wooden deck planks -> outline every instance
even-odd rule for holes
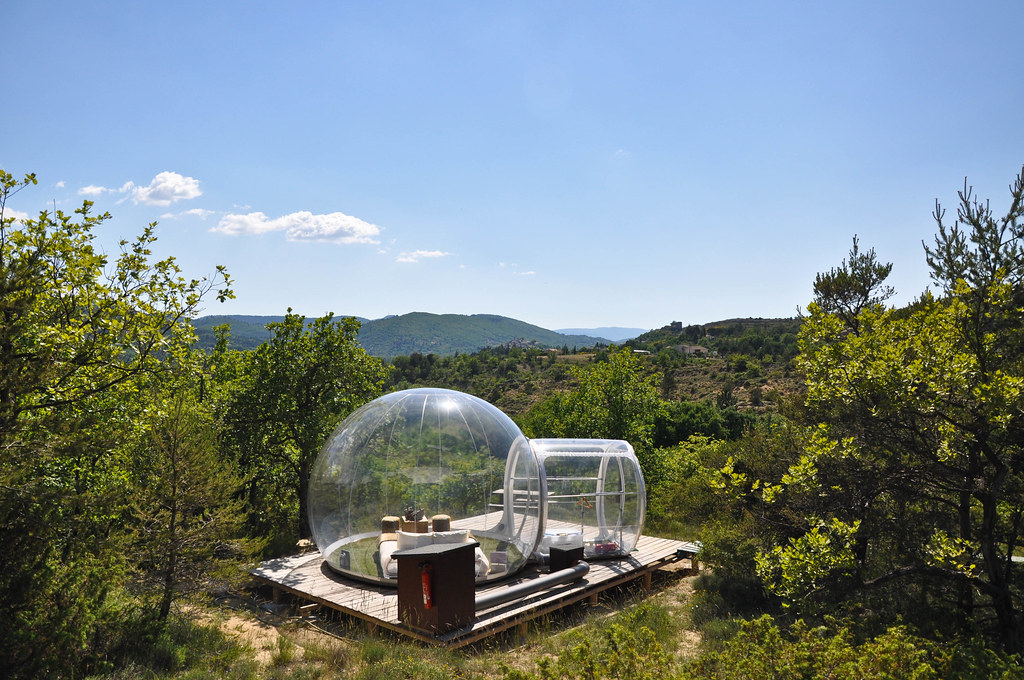
[[[700,547],[695,544],[669,539],[641,536],[634,551],[626,558],[590,561],[590,571],[583,580],[551,588],[477,613],[472,624],[434,637],[404,626],[398,619],[397,589],[359,582],[339,575],[324,564],[319,553],[282,558],[265,562],[251,572],[258,580],[301,598],[424,641],[453,646],[462,646],[495,634],[584,599],[596,597],[598,593],[641,577],[674,562],[693,557]],[[514,577],[477,587],[477,596],[536,578],[544,573],[531,565]]]

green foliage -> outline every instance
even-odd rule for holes
[[[495,347],[468,354],[449,356],[416,353],[392,359],[389,387],[395,390],[417,387],[443,387],[473,394],[488,401],[514,417],[521,415],[536,401],[553,388],[558,388],[572,381],[568,362],[556,361],[556,352],[532,348]]]
[[[770,607],[766,600],[762,581],[752,572],[740,572],[713,568],[702,573],[695,582],[693,595],[689,603],[691,621],[701,633],[705,645],[712,649],[718,643],[732,638],[736,631],[737,621],[744,618],[764,614]],[[734,557],[735,562],[748,561]],[[718,553],[721,562],[721,549]]]
[[[873,639],[858,643],[848,628],[811,627],[800,620],[787,631],[781,630],[769,615],[743,623],[736,635],[719,650],[709,651],[682,666],[680,676],[725,680],[755,678],[774,678],[785,680],[828,678],[838,680],[890,679],[1023,678],[1024,670],[1015,659],[993,652],[977,641],[965,639],[950,645],[939,645],[918,637],[902,626],[892,627]]]
[[[363,665],[352,676],[359,680],[389,680],[396,678],[411,680],[447,680],[453,678],[469,677],[464,668],[464,658],[442,649],[425,650],[419,645],[374,639],[364,641],[360,651],[360,659]]]
[[[664,460],[653,447],[655,422],[661,410],[657,376],[646,376],[640,359],[628,349],[617,349],[613,347],[604,354],[604,360],[571,370],[579,385],[569,391],[551,396],[527,422],[527,435],[541,437],[620,439],[630,442],[637,454],[648,485],[659,485],[665,475]]]
[[[257,546],[238,539],[244,514],[241,502],[235,495],[240,483],[229,462],[220,458],[211,416],[201,408],[185,385],[153,405],[144,416],[145,431],[132,456],[134,472],[132,515],[139,567],[146,579],[157,582],[158,620],[164,622],[168,617],[173,599],[199,586],[224,563],[238,569],[240,560],[249,557]]]
[[[769,586],[772,591],[784,599],[787,604],[805,597],[826,585],[826,579],[853,570],[856,564],[852,549],[854,537],[860,522],[849,525],[833,517],[830,523],[819,520],[812,522],[812,528],[801,536],[791,539],[787,546],[776,546],[770,551],[756,556],[757,573]]]
[[[855,329],[858,323],[858,317],[862,311],[882,306],[896,292],[893,288],[884,284],[892,269],[892,263],[882,264],[876,260],[874,249],[860,253],[858,240],[855,235],[848,260],[844,260],[839,268],[834,268],[827,273],[819,273],[816,277],[813,286],[815,302],[823,313],[837,316],[849,327]]]
[[[630,347],[649,350],[660,354],[665,351],[679,359],[684,358],[676,349],[684,345],[699,345],[720,356],[727,357],[742,355],[762,361],[770,358],[771,362],[786,363],[798,354],[797,334],[801,323],[799,319],[731,319],[707,324],[684,326],[677,322],[641,335],[627,343]]]
[[[656,379],[644,375],[640,359],[628,350],[609,351],[608,359],[574,371],[575,376],[579,381],[579,386],[565,395],[563,399],[561,417],[553,425],[560,437],[595,437],[630,441],[641,457],[653,447],[654,422],[661,406]]]
[[[733,440],[739,439],[756,421],[756,416],[752,413],[739,410],[733,406],[720,408],[708,400],[699,402],[681,401],[665,401],[656,419],[653,444],[660,447],[675,445],[694,435]]]
[[[646,525],[649,530],[665,535],[696,536],[707,523],[709,518],[721,509],[722,504],[713,482],[720,455],[720,441],[705,437],[693,436],[686,441],[671,447],[655,450],[663,474],[657,484],[648,482],[648,499]]]
[[[884,309],[882,281],[889,267],[875,264],[873,253],[851,252],[850,263],[819,279],[830,295],[810,305],[801,333],[800,368],[807,374],[807,417],[814,423],[802,452],[791,457],[785,470],[746,478],[747,492],[760,500],[769,516],[790,517],[789,531],[775,533],[759,565],[771,588],[806,613],[821,607],[871,612],[882,623],[900,616],[947,633],[979,627],[993,634],[1010,653],[1024,650],[1022,569],[1013,561],[1024,522],[1024,253],[1022,249],[1024,172],[1013,185],[1010,211],[999,220],[965,188],[955,227],[947,230],[938,207],[939,234],[926,256],[945,297],[923,296],[907,310]]]
[[[135,241],[122,241],[120,254],[112,261],[92,245],[93,233],[109,216],[93,216],[88,200],[72,215],[45,212],[19,223],[4,214],[8,199],[36,182],[32,174],[20,181],[0,170],[0,451],[0,551],[4,562],[0,574],[0,630],[0,665],[10,677],[67,676],[98,662],[103,655],[110,610],[105,603],[124,580],[123,547],[128,474],[119,443],[132,437],[138,417],[146,405],[144,384],[165,372],[164,360],[182,351],[193,339],[188,320],[215,286],[210,280],[183,278],[173,258],[151,261],[155,225],[149,225]],[[215,292],[219,299],[232,296],[227,287]],[[217,278],[227,286],[229,280],[221,269]]]
[[[700,561],[711,568],[695,582],[691,618],[705,635],[713,638],[731,631],[733,618],[776,612],[778,608],[756,572],[757,555],[767,547],[785,544],[800,534],[807,521],[782,504],[768,504],[763,500],[758,480],[781,477],[806,444],[805,431],[785,421],[761,421],[741,439],[733,441],[695,439],[688,443],[694,472],[686,484],[668,487],[663,497],[689,518],[683,535],[698,537],[702,544]],[[661,527],[662,521],[654,520],[653,527]],[[650,504],[657,509],[661,501],[656,500]]]
[[[304,316],[293,314],[290,309],[282,322],[267,324],[273,337],[254,351],[239,355],[222,351],[215,359],[226,363],[225,376],[234,383],[226,391],[221,407],[228,435],[225,442],[247,477],[250,522],[261,535],[297,532],[293,539],[309,535],[307,504],[309,472],[324,441],[341,420],[360,405],[380,395],[387,374],[381,361],[367,355],[355,340],[360,324],[351,317],[336,322],[330,314],[307,323]],[[278,522],[286,518],[294,528],[290,531]]]
[[[216,624],[196,622],[190,618],[172,615],[164,626],[153,628],[146,619],[131,619],[124,622],[120,637],[113,646],[106,663],[97,669],[107,673],[96,677],[114,677],[129,680],[133,678],[182,677],[224,678],[228,680],[249,680],[259,677],[259,664],[249,656],[243,645],[225,635]]]
[[[676,631],[666,619],[666,612],[648,603],[627,612],[605,627],[596,638],[582,637],[553,658],[547,657],[538,661],[538,674],[503,667],[504,680],[570,680],[575,678],[636,680],[655,680],[672,677],[673,659],[664,648]]]

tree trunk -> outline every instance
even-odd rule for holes
[[[960,493],[958,507],[959,533],[960,538],[970,544],[972,536],[971,513],[972,497],[970,491],[971,479],[969,475]],[[959,584],[957,624],[961,630],[967,631],[973,619],[974,601],[974,588],[968,581],[964,580]]]
[[[298,522],[299,538],[309,538],[311,535],[308,513],[308,492],[310,469],[310,465],[306,463],[299,466],[299,486],[297,491],[299,507],[299,515]]]
[[[1020,623],[1010,584],[1011,574],[1006,568],[1006,563],[1012,557],[1000,549],[997,533],[997,527],[999,514],[998,501],[1007,472],[1006,467],[1000,464],[986,488],[974,495],[981,501],[982,511],[982,519],[978,537],[983,561],[985,577],[991,587],[989,591],[992,605],[996,615],[999,635],[1003,641],[1004,649],[1008,654],[1018,654],[1022,651]]]
[[[176,530],[176,514],[175,509],[172,509],[171,520],[169,531],[171,536],[170,547],[167,566],[164,578],[163,589],[160,606],[158,614],[158,619],[161,623],[165,622],[168,617],[172,601],[175,581],[175,573],[177,565]]]

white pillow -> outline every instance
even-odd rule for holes
[[[469,530],[452,530],[454,531],[440,532],[433,532],[434,539],[433,542],[436,544],[460,544],[469,542]]]
[[[431,534],[427,533],[412,533],[399,530],[397,533],[397,548],[399,551],[431,545],[433,542]]]
[[[475,572],[476,578],[482,578],[487,575],[490,566],[485,556],[479,546],[475,550]]]
[[[383,574],[385,578],[397,578],[398,572],[398,561],[391,556],[396,549],[396,541],[382,541],[379,547],[379,557]]]

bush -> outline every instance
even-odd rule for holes
[[[956,640],[951,644],[938,644],[916,636],[903,626],[892,627],[877,637],[857,644],[847,627],[830,630],[824,626],[812,628],[800,620],[784,632],[769,615],[757,619],[743,622],[737,634],[719,650],[708,652],[682,666],[680,677],[697,677],[712,680],[729,680],[745,678],[775,678],[780,680],[826,678],[837,680],[896,679],[1024,678],[1024,670],[1016,659],[991,650],[976,640]]]
[[[706,637],[712,629],[720,628],[717,622],[758,615],[764,613],[771,605],[766,599],[763,587],[759,579],[752,573],[747,575],[717,571],[707,571],[700,575],[694,585],[694,594],[690,601],[691,621]]]
[[[587,678],[591,680],[655,680],[671,677],[673,662],[665,648],[665,644],[672,644],[676,638],[677,626],[669,613],[662,607],[646,602],[624,613],[597,634],[573,636],[576,641],[571,644],[556,657],[548,657],[538,661],[538,674],[502,667],[504,680],[569,680],[577,678]]]

